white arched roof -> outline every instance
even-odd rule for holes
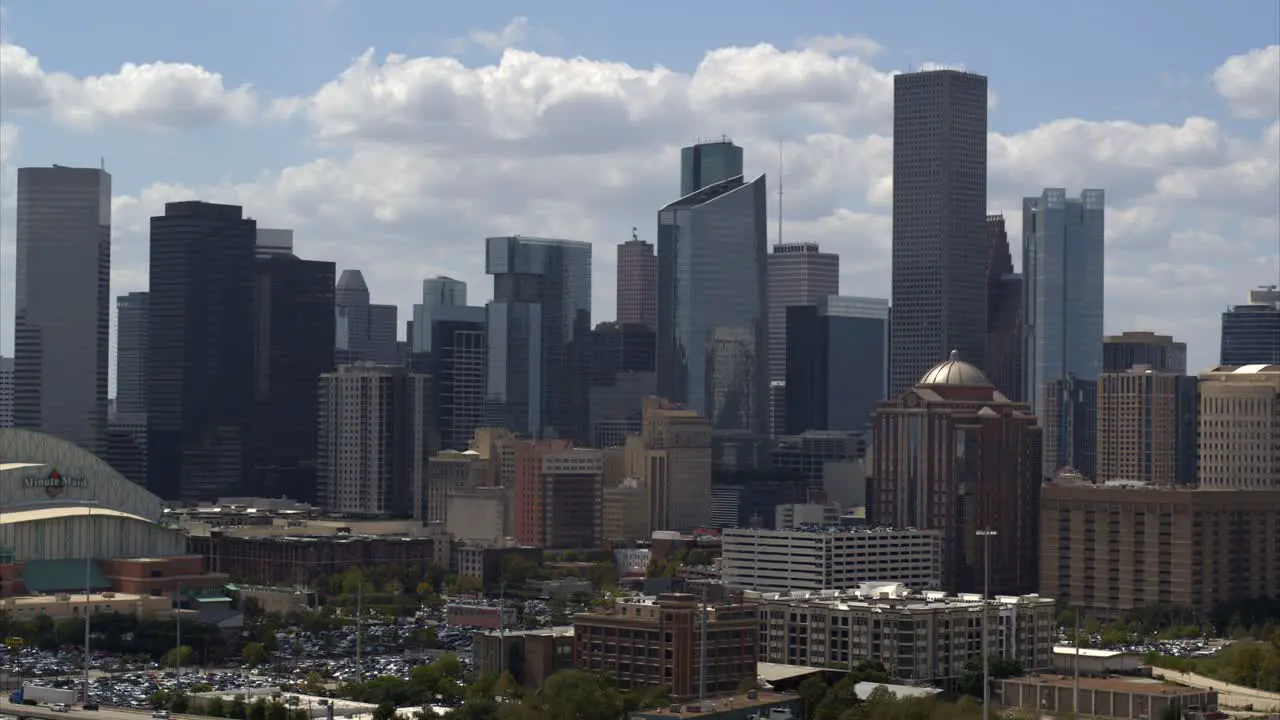
[[[85,512],[98,512],[97,507],[157,523],[163,518],[163,505],[159,498],[114,470],[103,460],[71,442],[46,434],[25,430],[6,428],[0,430],[0,517],[35,510],[70,508],[92,508]]]

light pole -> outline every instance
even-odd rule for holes
[[[988,605],[990,578],[990,540],[998,534],[996,530],[990,529],[977,530],[975,534],[983,539],[984,549],[983,571],[984,577],[981,630],[982,634],[983,674],[983,720],[990,720],[990,662],[988,621],[989,609]]]
[[[92,539],[91,527],[92,509],[98,503],[95,501],[85,501],[86,508],[85,547],[85,581],[84,654],[82,705],[90,704],[90,646],[92,603],[91,595],[92,589]]]

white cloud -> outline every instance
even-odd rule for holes
[[[1218,93],[1227,100],[1234,114],[1238,117],[1250,119],[1267,119],[1280,117],[1280,45],[1271,45],[1228,58],[1213,74],[1213,83]]]
[[[817,36],[801,40],[799,44],[802,48],[830,54],[850,54],[868,58],[882,53],[885,47],[873,39],[864,36],[836,34],[836,35]]]
[[[258,100],[249,84],[228,89],[221,75],[189,63],[125,63],[116,72],[81,78],[64,73],[45,71],[37,58],[20,45],[0,44],[0,107],[6,113],[48,113],[56,122],[82,131],[106,124],[152,131],[188,129],[225,122],[247,123],[258,115]]]
[[[469,280],[475,303],[489,297],[491,284],[483,273],[480,239],[489,234],[526,233],[585,239],[596,242],[595,316],[613,317],[614,245],[629,238],[632,225],[651,238],[657,208],[678,193],[679,147],[700,138],[728,134],[747,149],[748,172],[776,170],[778,137],[785,137],[785,238],[817,241],[842,255],[842,289],[849,294],[888,296],[892,151],[892,73],[819,43],[788,51],[764,44],[711,50],[692,73],[508,49],[492,64],[470,66],[454,58],[360,55],[342,74],[305,97],[278,100],[274,112],[302,116],[328,148],[325,157],[237,183],[194,188],[165,183],[166,177],[135,195],[115,198],[117,293],[136,289],[146,264],[146,221],[169,200],[194,198],[241,203],[264,224],[296,228],[300,253],[363,269],[378,299],[408,308],[425,277],[442,272]],[[1176,334],[1192,343],[1192,361],[1205,365],[1216,355],[1218,313],[1249,287],[1280,275],[1280,123],[1238,135],[1207,116],[1163,124],[1059,118],[1021,132],[990,135],[990,208],[1007,211],[1017,251],[1021,198],[1047,187],[1104,187],[1108,193],[1107,331],[1144,329]],[[1248,87],[1247,69],[1235,73],[1240,87]]]
[[[463,37],[450,39],[446,44],[446,50],[452,54],[460,54],[475,48],[497,53],[510,49],[525,47],[530,43],[541,42],[553,42],[557,40],[556,36],[543,28],[534,26],[526,16],[516,16],[498,30],[472,29]]]

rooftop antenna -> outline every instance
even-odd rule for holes
[[[105,172],[105,158],[104,156],[100,156],[100,169]]]
[[[778,187],[777,228],[777,244],[781,245],[783,242],[783,141],[780,137],[778,147]]]
[[[639,241],[637,229],[635,226],[633,226],[631,236],[633,241]]]

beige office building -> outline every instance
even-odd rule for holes
[[[1220,367],[1199,375],[1199,415],[1198,420],[1199,484],[1207,488],[1258,489],[1280,489],[1280,365],[1250,365],[1241,367]]]
[[[709,524],[711,508],[711,427],[707,419],[695,412],[656,397],[645,398],[643,410],[643,427],[641,435],[629,437],[625,448],[627,475],[636,478],[648,490],[649,530],[691,531]]]
[[[1184,485],[1094,484],[1061,480],[1043,485],[1040,501],[1040,593],[1094,616],[1119,618],[1132,609],[1158,604],[1194,608],[1204,617],[1221,601],[1280,596],[1280,489],[1256,490],[1201,489]]]

